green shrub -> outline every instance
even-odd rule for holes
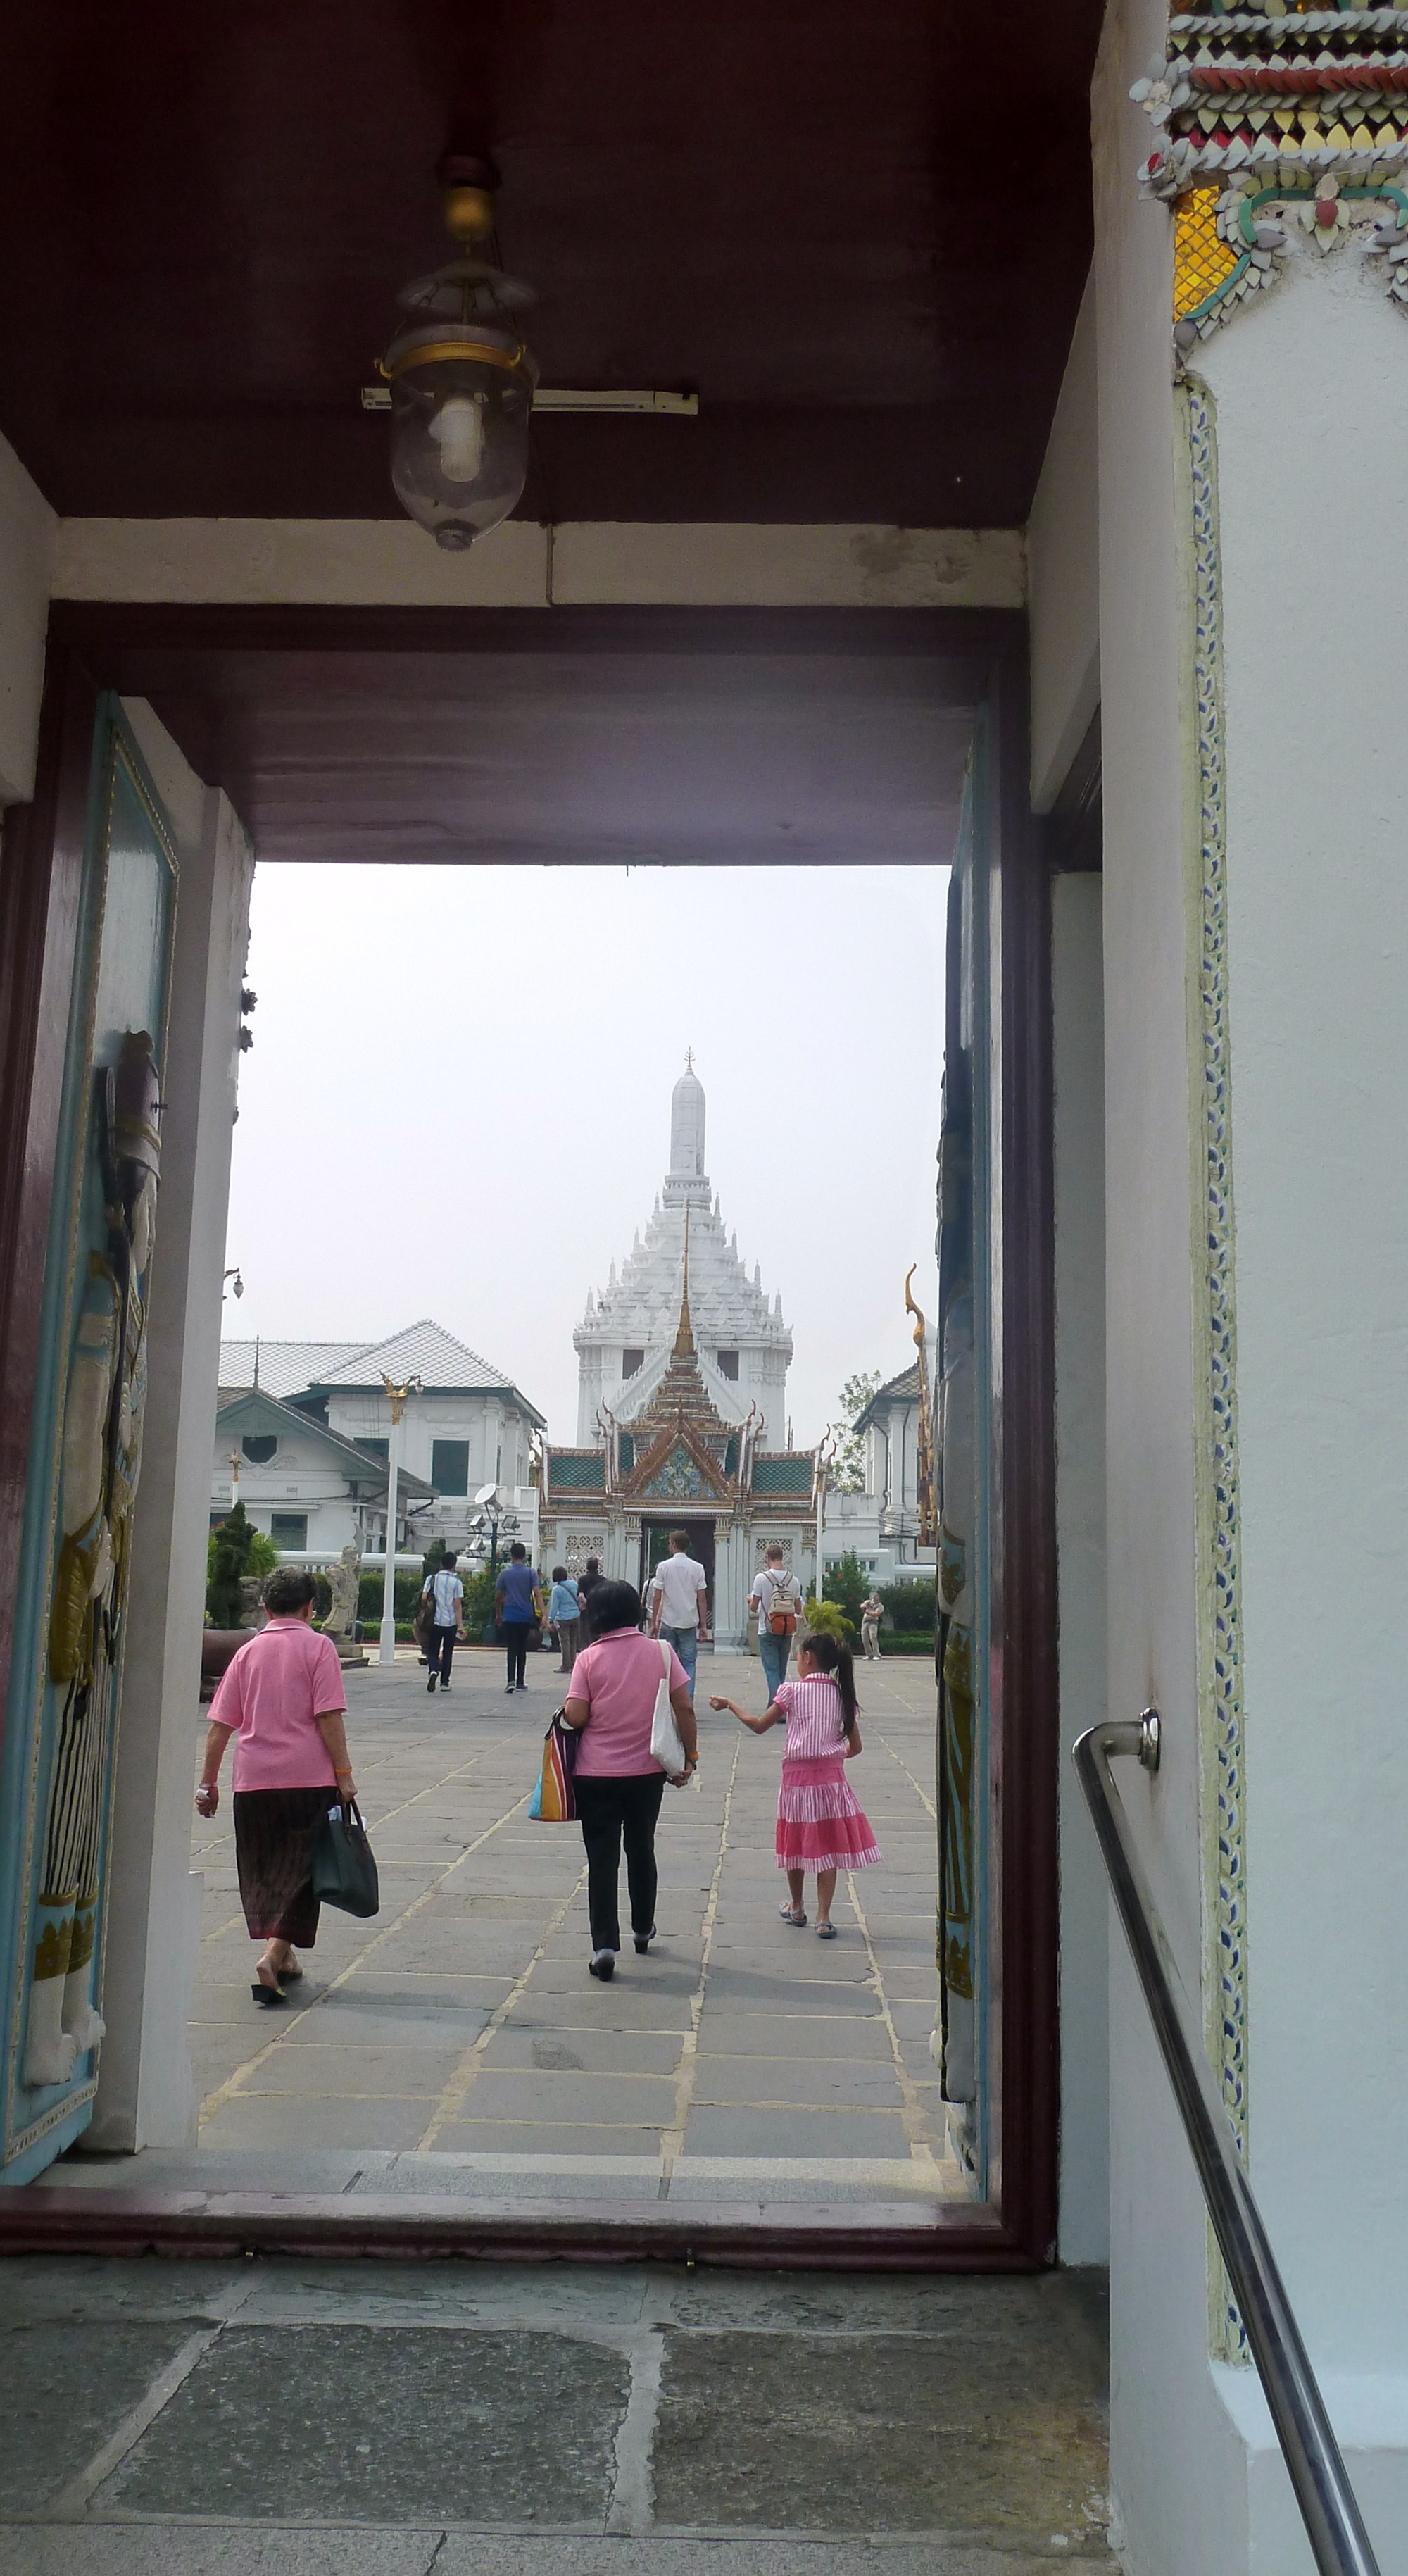
[[[858,1633],[861,1615],[861,1606],[869,1590],[869,1584],[862,1572],[854,1550],[848,1550],[841,1558],[826,1568],[823,1583],[823,1600],[839,1605],[846,1621],[848,1633],[853,1636]]]
[[[462,1563],[459,1569],[464,1586],[463,1614],[466,1630],[471,1638],[477,1638],[483,1627],[493,1619],[494,1587],[487,1564],[471,1571]]]
[[[394,1575],[393,1598],[394,1614],[398,1621],[412,1622],[425,1577],[411,1569],[398,1569]],[[381,1569],[364,1570],[359,1580],[358,1617],[361,1622],[379,1625],[383,1610],[384,1579]]]
[[[240,1585],[246,1577],[268,1575],[280,1560],[271,1539],[250,1524],[243,1503],[237,1501],[223,1522],[209,1532],[207,1559],[206,1619],[213,1628],[231,1630],[239,1625],[241,1609]]]
[[[882,1641],[887,1633],[932,1633],[935,1621],[936,1590],[933,1576],[923,1576],[918,1579],[891,1584],[878,1588],[885,1614],[881,1629]]]
[[[805,1615],[810,1628],[834,1637],[840,1642],[854,1642],[856,1629],[835,1601],[828,1599],[819,1602],[813,1597],[805,1603]]]

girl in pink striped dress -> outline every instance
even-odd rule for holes
[[[788,1873],[789,1901],[779,1909],[782,1919],[796,1928],[805,1928],[804,1881],[807,1871],[815,1874],[817,1886],[817,1934],[825,1940],[837,1937],[830,1913],[838,1869],[857,1870],[882,1858],[869,1824],[846,1779],[844,1764],[862,1751],[850,1650],[825,1632],[811,1632],[799,1652],[796,1681],[782,1683],[763,1715],[753,1716],[726,1698],[710,1698],[714,1710],[729,1709],[744,1726],[759,1735],[785,1720],[786,1734],[776,1829],[777,1864]]]

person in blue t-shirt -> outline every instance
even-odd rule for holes
[[[526,1689],[525,1669],[528,1633],[534,1621],[543,1622],[543,1601],[534,1570],[526,1563],[526,1550],[521,1542],[512,1543],[509,1562],[499,1571],[495,1594],[495,1615],[507,1653],[507,1693]]]

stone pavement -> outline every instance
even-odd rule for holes
[[[251,1946],[238,1905],[229,1804],[195,1827],[194,1859],[207,1878],[193,2038],[201,2111],[199,2170],[150,2153],[124,2164],[70,2156],[51,2179],[294,2191],[457,2191],[482,2196],[928,2201],[962,2194],[958,2169],[945,2161],[943,2116],[929,2043],[935,2013],[933,1675],[924,1661],[897,1659],[862,1671],[863,1755],[851,1773],[885,1858],[838,1889],[834,1944],[779,1922],[773,1831],[781,1731],[760,1740],[706,1706],[710,1687],[761,1708],[765,1689],[755,1659],[701,1656],[697,1691],[702,1759],[698,1788],[666,1792],[660,1832],[659,1944],[643,1959],[628,1944],[609,1987],[591,1980],[580,1832],[527,1819],[546,1721],[562,1690],[552,1657],[530,1657],[528,1692],[506,1698],[498,1653],[472,1649],[457,1656],[453,1691],[430,1698],[411,1649],[393,1667],[350,1674],[348,1734],[381,1876],[382,1913],[369,1924],[326,1910],[305,1983],[277,2015],[251,2002]]]
[[[989,2279],[457,2263],[93,2260],[62,2256],[0,2262],[0,2576],[799,2576],[851,2576],[864,2558],[883,2576],[1034,2576],[1071,2557],[1105,2568],[1104,2324],[1099,2283],[1076,2275]]]

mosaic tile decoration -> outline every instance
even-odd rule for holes
[[[1175,213],[1174,339],[1182,353],[1204,338],[1247,296],[1276,281],[1290,223],[1299,226],[1322,253],[1357,235],[1368,255],[1382,260],[1384,287],[1401,306],[1408,298],[1408,7],[1361,10],[1294,7],[1254,12],[1227,8],[1171,16],[1165,54],[1130,91],[1154,124],[1159,141],[1138,172],[1144,194],[1173,202]]]
[[[1204,1329],[1208,1372],[1207,1416],[1203,1439],[1211,1509],[1199,1534],[1212,1596],[1210,1634],[1203,1639],[1200,1696],[1210,1732],[1216,1797],[1215,1868],[1210,1907],[1217,1996],[1212,2051],[1228,2116],[1244,2162],[1248,2143],[1244,1772],[1233,1198],[1227,971],[1227,897],[1222,705],[1221,574],[1217,506],[1215,432],[1209,397],[1191,381],[1184,390],[1189,449],[1194,626],[1193,657],[1199,795],[1200,916],[1198,965],[1206,1260]],[[1216,2338],[1224,2358],[1248,2358],[1243,2325],[1217,2261]]]

